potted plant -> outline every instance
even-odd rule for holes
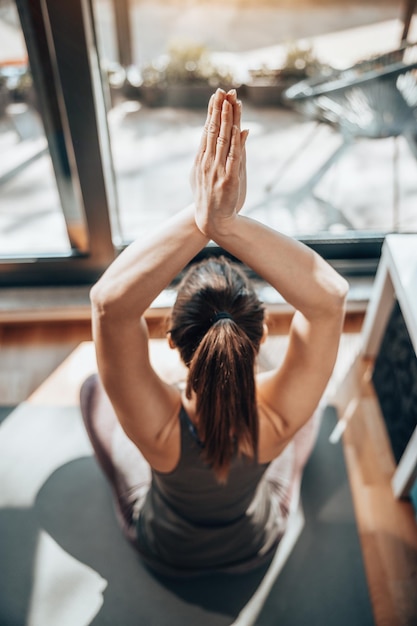
[[[228,68],[215,63],[207,49],[202,44],[185,41],[174,41],[169,46],[166,54],[143,66],[136,76],[136,90],[142,101],[149,106],[200,107],[206,106],[210,95],[218,86],[228,90],[233,84],[233,76]],[[130,84],[128,88],[131,95],[134,82],[131,78],[133,73],[131,69],[126,78]]]
[[[27,67],[18,75],[14,89],[12,90],[13,96],[13,100],[16,102],[22,102],[35,109],[39,108],[38,107],[38,103],[32,76],[30,69]]]
[[[282,95],[290,86],[300,81],[321,74],[328,73],[332,70],[328,66],[320,62],[315,55],[313,49],[310,45],[304,45],[296,43],[290,43],[287,48],[284,60],[278,67],[272,67],[265,65],[249,70],[250,79],[246,85],[245,89],[248,100],[257,106],[283,105]]]
[[[112,108],[122,101],[125,97],[126,71],[118,62],[103,62],[101,65],[101,70],[103,81],[104,96],[106,101],[106,105],[108,109]]]

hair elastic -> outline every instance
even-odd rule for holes
[[[233,319],[231,315],[228,312],[224,311],[220,311],[213,316],[211,320],[212,324],[214,324],[218,321],[222,319]]]

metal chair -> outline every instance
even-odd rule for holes
[[[330,77],[317,77],[297,83],[285,92],[285,99],[288,104],[309,119],[329,124],[341,133],[343,140],[340,146],[301,188],[292,193],[288,199],[289,208],[294,208],[307,196],[312,194],[317,183],[347,148],[358,138],[377,139],[381,138],[405,136],[413,156],[417,159],[417,43],[410,43],[390,52],[359,63],[350,68],[340,71],[334,71]],[[266,189],[270,192],[277,182],[277,177],[273,184]],[[287,163],[294,160],[296,155],[292,155]],[[345,224],[350,225],[344,217]]]

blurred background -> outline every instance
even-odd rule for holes
[[[248,153],[249,185],[245,212],[317,247],[324,255],[352,271],[366,272],[375,267],[384,235],[389,232],[412,232],[417,230],[417,89],[416,85],[417,33],[413,2],[388,0],[355,2],[261,0],[196,1],[94,0],[73,3],[1,0],[0,9],[0,280],[8,284],[42,282],[89,282],[123,246],[190,202],[189,172],[201,132],[208,96],[218,87],[236,87],[244,104],[243,126],[249,128]]]

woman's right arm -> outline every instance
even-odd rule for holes
[[[344,317],[348,284],[326,261],[307,246],[250,218],[240,215],[230,198],[238,195],[239,177],[236,173],[245,148],[240,128],[233,130],[233,123],[227,114],[218,119],[219,113],[213,110],[212,128],[219,128],[220,145],[228,144],[228,153],[223,160],[222,170],[215,155],[210,158],[206,155],[201,164],[197,161],[196,222],[203,233],[252,269],[279,292],[296,310],[290,330],[288,350],[282,366],[277,370],[266,373],[261,380],[259,390],[262,397],[277,417],[277,426],[283,439],[290,438],[312,415],[326,387],[335,363]],[[228,202],[216,201],[215,187],[211,193],[210,184],[227,193]],[[222,175],[219,182],[219,167]]]
[[[218,244],[238,258],[274,287],[296,310],[290,329],[288,349],[283,364],[277,369],[262,375],[259,388],[262,398],[278,417],[280,423],[277,427],[284,439],[290,438],[311,416],[323,395],[334,367],[344,320],[345,302],[348,286],[346,281],[323,259],[308,247],[247,217],[237,216],[228,226],[228,230],[212,232],[211,236]]]

